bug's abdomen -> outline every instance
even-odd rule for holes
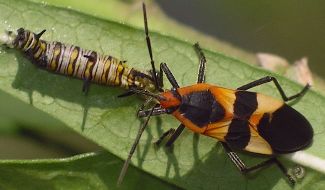
[[[276,153],[288,153],[297,151],[302,149],[306,147],[311,144],[313,136],[313,130],[310,124],[305,117],[294,109],[284,103],[283,106],[278,109],[272,113],[264,113],[257,126],[258,133],[269,143],[272,149]]]

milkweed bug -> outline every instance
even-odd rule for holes
[[[159,144],[167,137],[169,138],[165,146],[170,147],[183,131],[185,127],[197,133],[214,138],[220,141],[228,156],[241,173],[245,174],[271,164],[276,164],[288,178],[290,183],[294,185],[295,181],[293,177],[289,175],[285,167],[276,159],[277,155],[287,153],[291,153],[305,148],[312,143],[313,134],[313,130],[310,124],[304,116],[288,105],[285,102],[301,97],[306,93],[310,86],[308,84],[298,93],[292,96],[288,97],[280,85],[276,78],[269,76],[264,77],[233,90],[205,83],[205,75],[206,59],[198,43],[194,45],[199,56],[200,60],[197,84],[184,87],[180,87],[172,73],[165,62],[160,64],[160,78],[164,72],[173,89],[157,94],[141,89],[130,89],[132,92],[150,97],[150,101],[159,102],[153,107],[147,110],[143,110],[143,106],[138,112],[138,117],[147,117],[145,124],[140,127],[138,134],[127,159],[121,171],[118,183],[120,183],[124,176],[129,163],[141,136],[151,116],[165,114],[171,114],[181,123],[177,129],[171,129],[164,133],[155,144]],[[270,159],[251,167],[247,167],[234,150],[242,150],[254,153],[269,155]],[[259,93],[247,91],[249,89],[269,82],[273,82],[282,97],[283,101]]]

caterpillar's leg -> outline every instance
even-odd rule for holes
[[[90,85],[91,84],[89,79],[84,79],[83,87],[82,88],[82,92],[86,95],[87,95],[89,91]]]

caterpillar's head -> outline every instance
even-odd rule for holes
[[[29,31],[22,28],[19,28],[16,32],[10,31],[5,31],[5,33],[0,36],[1,45],[2,44],[3,44],[9,47],[14,48],[26,50],[28,50],[29,46],[29,44],[32,44],[35,40],[37,36],[37,34],[35,34]]]

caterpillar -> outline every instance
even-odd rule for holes
[[[103,55],[91,50],[86,50],[78,46],[61,43],[56,41],[50,42],[40,39],[43,34],[46,30],[44,30],[37,34],[23,28],[19,28],[16,32],[7,31],[5,35],[1,36],[0,41],[9,47],[22,51],[29,60],[38,67],[55,73],[82,79],[84,82],[83,91],[87,93],[91,82],[104,85],[113,86],[119,86],[125,89],[135,88],[146,89],[152,92],[155,88],[154,77],[150,75],[129,67],[124,63],[127,61],[122,61],[110,55]]]

